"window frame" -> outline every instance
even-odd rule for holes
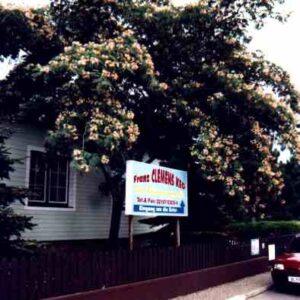
[[[38,204],[45,204],[46,206],[46,200],[45,196],[46,192],[46,175],[45,173],[44,184],[44,199],[39,200],[35,199],[28,199],[28,205],[32,206],[36,206],[31,204],[33,203],[37,203],[37,206],[44,206]],[[33,151],[45,153],[45,152],[44,148],[43,151],[37,150],[35,149],[31,149],[29,152],[29,164],[28,173],[29,173],[28,177],[28,181],[27,188],[31,187],[30,186],[30,179],[31,163],[32,155],[31,157],[31,152]]]
[[[51,194],[49,187],[52,185],[48,183],[47,187],[46,185],[45,188],[45,193],[46,191],[48,195],[44,196],[46,197],[46,203],[50,204],[49,205],[50,208],[52,204],[57,207],[68,207],[69,205],[69,180],[70,182],[69,173],[70,165],[69,161],[67,161],[66,180],[66,184],[65,199],[67,199],[63,202],[61,202],[51,201],[50,193]],[[50,170],[46,170],[46,175],[45,180],[47,184],[48,175],[50,177],[50,181],[51,183],[51,178],[49,175],[50,173],[51,175],[51,168]],[[61,205],[56,205],[59,204]],[[47,200],[48,198],[48,202]]]
[[[76,191],[76,184],[77,178],[76,174],[72,169],[71,171],[70,163],[68,160],[67,165],[66,192],[67,193],[66,197],[67,201],[61,204],[57,202],[49,200],[47,202],[47,197],[46,193],[48,193],[47,182],[47,176],[48,172],[46,170],[45,173],[46,173],[44,183],[44,201],[38,200],[31,200],[28,198],[25,199],[25,208],[33,210],[48,210],[71,211],[75,211],[76,209],[75,205]],[[31,154],[31,152],[34,151],[46,153],[45,148],[36,146],[30,146],[27,146],[26,169],[26,173],[25,184],[28,189],[30,185]]]

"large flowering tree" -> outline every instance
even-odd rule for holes
[[[1,10],[0,17],[4,24],[0,31],[1,45],[0,54],[16,56],[21,49],[25,54],[23,60],[0,85],[1,99],[3,110],[10,115],[19,111],[23,119],[43,123],[50,129],[46,143],[49,150],[64,153],[71,156],[74,166],[84,173],[94,169],[102,169],[114,200],[110,238],[117,238],[123,199],[122,186],[126,158],[141,159],[146,153],[151,159],[158,158],[168,165],[188,169],[190,176],[191,222],[195,224],[213,214],[228,215],[237,218],[251,217],[259,218],[269,214],[272,205],[281,203],[281,191],[284,185],[278,165],[278,154],[273,145],[289,149],[292,155],[299,159],[299,143],[296,129],[298,109],[298,95],[292,85],[286,72],[265,59],[261,54],[247,52],[247,44],[250,39],[246,32],[249,22],[261,28],[266,17],[283,18],[275,10],[276,1],[242,0],[201,0],[198,4],[179,8],[175,8],[166,1],[149,1],[79,0],[75,1],[54,1],[49,9],[40,10],[14,11]]]

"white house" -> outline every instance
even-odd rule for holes
[[[39,192],[39,196],[26,200],[26,205],[14,204],[15,211],[24,215],[33,216],[33,223],[38,225],[31,231],[25,232],[24,237],[41,241],[76,240],[107,239],[109,234],[111,211],[112,207],[110,197],[106,197],[102,195],[99,189],[99,185],[103,179],[102,173],[98,172],[83,175],[79,173],[71,167],[67,161],[63,159],[58,159],[46,167],[43,157],[45,152],[43,145],[46,132],[40,129],[29,126],[21,126],[14,128],[14,133],[6,143],[10,151],[12,158],[23,159],[23,164],[15,164],[15,171],[11,173],[11,180],[9,184],[22,187],[29,187],[34,190]],[[149,226],[138,222],[138,218],[135,218],[134,225],[134,234],[138,234],[145,233],[151,230]],[[121,222],[120,233],[120,237],[128,237],[128,232],[127,218],[123,213]]]

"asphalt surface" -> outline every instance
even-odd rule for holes
[[[295,299],[299,300],[300,298],[300,292],[293,292],[289,291],[285,292],[279,292],[275,290],[270,290],[253,298],[250,299],[255,300],[297,300]]]

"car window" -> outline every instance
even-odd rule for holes
[[[295,252],[300,253],[300,238],[295,238],[292,242],[290,246],[290,252]]]

